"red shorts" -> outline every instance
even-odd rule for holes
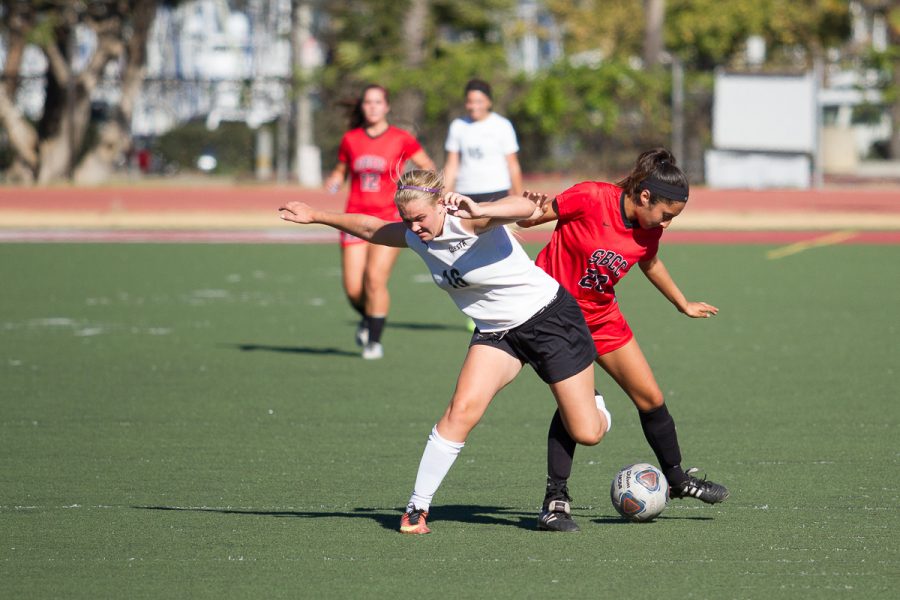
[[[357,207],[347,206],[345,213],[365,214],[379,218],[386,221],[397,222],[401,220],[396,206],[392,205],[386,206],[378,210],[364,210]],[[341,247],[346,247],[351,245],[368,243],[365,240],[344,232],[339,232],[339,238]]]
[[[618,304],[613,304],[599,313],[593,313],[585,310],[584,306],[581,307],[586,319],[598,356],[610,353],[622,347],[632,340],[634,336],[632,331],[625,318],[619,310]]]

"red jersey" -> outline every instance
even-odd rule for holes
[[[409,133],[390,125],[382,134],[372,137],[366,133],[365,128],[358,128],[347,131],[342,138],[338,155],[339,160],[347,165],[351,178],[350,191],[345,212],[370,214],[387,220],[400,221],[399,216],[393,201],[396,190],[395,180],[403,171],[403,166],[413,155],[422,149],[417,140]]]
[[[616,303],[614,286],[638,262],[650,259],[656,255],[663,228],[643,229],[627,221],[624,209],[625,196],[621,187],[601,182],[584,182],[567,189],[556,197],[558,209],[558,221],[549,243],[538,255],[535,263],[555,279],[576,298],[589,324],[605,315]]]

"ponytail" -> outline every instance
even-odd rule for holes
[[[623,189],[628,196],[634,199],[645,189],[650,192],[650,205],[655,204],[660,201],[670,204],[674,202],[686,202],[689,194],[689,185],[686,177],[680,168],[676,166],[676,159],[666,148],[658,147],[642,153],[638,158],[630,174],[615,184]]]

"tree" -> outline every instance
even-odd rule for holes
[[[143,81],[147,38],[160,0],[96,0],[88,2],[73,0],[3,0],[3,28],[12,48],[18,48],[24,39],[39,46],[47,58],[46,91],[43,113],[37,124],[31,124],[16,107],[13,95],[21,62],[21,52],[9,52],[4,67],[5,86],[0,86],[0,121],[7,130],[14,155],[14,172],[24,182],[46,183],[70,177],[80,182],[97,182],[108,174],[117,158],[131,146],[130,125],[133,105]],[[121,93],[119,102],[109,108],[110,119],[99,128],[97,146],[84,151],[91,121],[91,97],[111,61],[120,64]],[[80,72],[73,69],[75,28],[79,24],[87,26],[96,36],[96,48]]]
[[[567,56],[573,56],[585,52],[599,52],[604,59],[626,58],[640,54],[644,39],[643,32],[640,27],[635,27],[634,23],[642,19],[642,0],[623,0],[615,2],[602,2],[598,0],[545,0],[547,8],[563,29],[563,40]]]
[[[891,106],[892,133],[890,141],[890,151],[892,159],[900,161],[900,6],[894,5],[887,13],[887,21],[889,29],[889,47],[886,53],[889,66],[890,86],[887,93]]]
[[[350,102],[365,84],[374,82],[386,86],[392,93],[392,121],[412,130],[429,142],[429,153],[439,156],[449,117],[457,108],[456,99],[461,99],[464,84],[469,78],[477,76],[490,80],[501,92],[510,82],[500,32],[513,4],[512,0],[400,0],[393,2],[378,0],[335,0],[324,5],[330,27],[320,36],[328,49],[329,62],[320,75],[322,96],[331,105]],[[333,111],[325,111],[316,122],[325,157],[333,154],[344,120]]]
[[[655,68],[659,64],[663,47],[663,30],[665,11],[665,0],[644,0],[645,25],[644,44],[644,66],[649,69]]]
[[[728,2],[716,0],[670,0],[667,4],[665,37],[667,48],[676,53],[692,68],[706,70],[731,63],[743,51],[748,36],[759,35],[766,40],[769,51],[767,59],[774,66],[798,66],[807,67],[829,47],[842,45],[849,35],[850,19],[848,3],[844,0],[743,0]]]

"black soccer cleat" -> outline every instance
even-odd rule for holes
[[[679,484],[670,486],[670,498],[685,498],[690,497],[698,499],[707,504],[715,504],[723,502],[729,497],[730,493],[728,489],[722,485],[708,480],[704,477],[702,480],[691,475],[699,470],[695,468],[691,468],[686,472],[687,478]]]
[[[565,483],[554,485],[548,482],[548,487],[541,512],[538,519],[538,529],[546,531],[567,532],[577,532],[581,530],[571,516],[570,505],[571,500]]]

